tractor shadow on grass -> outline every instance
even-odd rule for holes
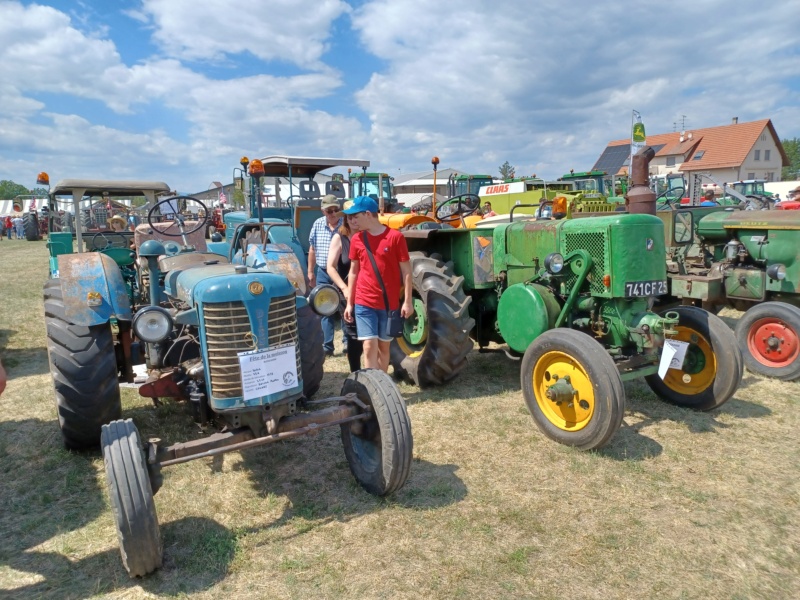
[[[76,560],[69,555],[79,553],[83,544],[97,542],[92,524],[109,511],[105,489],[96,469],[103,467],[99,449],[73,453],[64,448],[56,420],[0,421],[0,507],[0,565],[28,575],[21,586],[11,587],[0,596],[14,598],[83,598],[117,589],[140,585],[153,593],[184,594],[206,589],[225,577],[236,550],[236,535],[212,519],[189,517],[160,525],[165,551],[163,569],[143,580],[130,580],[124,569],[113,530],[107,541],[111,549]],[[34,549],[44,544],[46,549]],[[84,536],[80,531],[88,527]]]
[[[187,517],[160,526],[165,549],[164,564],[160,570],[143,578],[130,578],[123,568],[119,551],[116,547],[81,559],[74,560],[56,552],[26,551],[16,556],[9,566],[17,570],[39,576],[43,580],[12,589],[8,598],[85,598],[129,588],[141,587],[149,593],[160,595],[183,595],[203,591],[224,579],[237,550],[237,539],[235,534],[211,518]]]
[[[344,523],[360,516],[396,506],[420,510],[429,510],[457,503],[466,497],[467,489],[463,482],[455,473],[458,467],[451,464],[438,465],[425,460],[413,459],[409,478],[400,490],[385,497],[377,497],[366,492],[351,474],[340,438],[339,427],[330,427],[310,439],[300,438],[242,452],[242,462],[237,466],[246,472],[259,496],[276,496],[287,499],[282,515],[266,526],[282,540],[290,539],[333,522]]]

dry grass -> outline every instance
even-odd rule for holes
[[[165,568],[144,580],[130,580],[122,567],[105,490],[101,455],[68,453],[61,446],[47,368],[40,288],[47,275],[44,243],[0,242],[0,348],[12,378],[0,403],[0,597],[82,598],[92,596],[135,598],[155,596],[317,598],[772,598],[800,598],[800,546],[798,470],[799,384],[769,381],[749,374],[734,399],[715,412],[698,414],[660,403],[642,383],[626,384],[629,406],[624,425],[607,449],[586,454],[549,442],[537,432],[521,398],[517,365],[500,354],[471,354],[468,372],[451,385],[428,392],[402,386],[413,423],[415,458],[409,483],[393,497],[379,500],[361,491],[350,475],[336,430],[324,430],[319,436],[166,469],[165,485],[155,498],[165,543]],[[175,442],[198,434],[178,404],[155,409],[131,390],[123,390],[124,408],[144,433]],[[322,393],[336,393],[347,371],[345,359],[329,359]]]

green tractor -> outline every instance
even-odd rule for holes
[[[475,343],[482,349],[493,343],[508,345],[508,354],[521,360],[521,384],[526,403],[539,429],[556,442],[592,450],[607,444],[620,425],[625,407],[624,381],[643,378],[657,396],[668,402],[702,411],[717,408],[733,395],[741,379],[744,365],[731,330],[716,316],[700,308],[685,305],[659,315],[652,310],[656,298],[668,293],[663,222],[652,214],[612,214],[590,218],[512,222],[470,229],[404,230],[411,255],[415,315],[406,322],[405,333],[391,344],[391,361],[396,374],[422,387],[443,384],[457,376],[464,368]],[[646,163],[643,178],[637,185],[653,197],[647,207],[654,213],[654,194],[647,189]]]
[[[659,213],[665,223],[670,292],[675,302],[702,306],[714,311],[728,305],[745,312],[736,325],[735,334],[747,368],[752,372],[783,380],[800,379],[800,261],[797,249],[800,245],[800,216],[793,211],[740,210],[731,208],[689,206]]]
[[[291,236],[275,242],[269,233],[294,229],[289,223],[261,218],[232,224],[231,239],[242,242],[217,254],[205,241],[205,229],[210,213],[197,199],[169,196],[169,186],[161,182],[65,180],[51,190],[50,214],[68,201],[79,216],[82,203],[118,196],[145,196],[149,201],[148,220],[131,231],[100,231],[85,237],[80,218],[74,220],[75,230],[50,233],[50,277],[44,287],[45,326],[58,418],[65,445],[74,449],[102,446],[109,496],[125,568],[132,577],[146,575],[162,565],[162,546],[154,496],[163,483],[162,469],[185,462],[314,434],[324,427],[340,427],[345,456],[356,480],[369,492],[381,496],[399,489],[408,477],[412,455],[411,428],[403,398],[390,378],[383,371],[365,370],[348,375],[339,395],[312,401],[323,376],[322,334],[318,315],[338,311],[339,296],[334,286],[319,286],[306,297],[301,248],[293,249]],[[143,440],[133,420],[122,418],[120,382],[137,383],[139,394],[159,405],[166,397],[182,403],[197,422],[217,430],[212,435],[186,442]]]

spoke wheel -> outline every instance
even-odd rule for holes
[[[545,435],[556,442],[586,450],[599,448],[608,443],[620,426],[625,409],[625,393],[619,373],[611,357],[597,341],[584,333],[569,329],[561,328],[547,331],[533,341],[524,354],[521,367],[521,386],[526,403],[537,426]]]
[[[672,309],[679,314],[678,334],[672,338],[689,343],[682,366],[678,369],[669,369],[663,379],[658,374],[648,375],[645,379],[652,391],[663,400],[683,407],[706,411],[719,407],[732,397],[742,379],[744,363],[732,332],[721,319],[702,309],[690,306],[683,306]]]
[[[781,302],[766,302],[750,308],[739,321],[736,328],[736,338],[744,357],[745,364],[748,370],[758,374],[783,380],[792,380],[800,378],[800,308]]]

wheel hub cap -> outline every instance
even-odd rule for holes
[[[748,339],[748,345],[753,356],[762,363],[775,367],[779,367],[788,364],[793,361],[800,351],[800,342],[794,330],[781,320],[773,318],[759,320],[753,324]]]

